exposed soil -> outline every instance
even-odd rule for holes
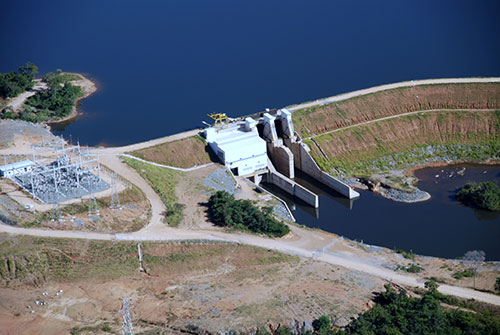
[[[132,152],[130,154],[145,160],[169,166],[184,168],[188,168],[209,163],[213,161],[208,146],[204,143],[202,139],[196,136],[186,138],[161,144]]]
[[[19,272],[4,272],[0,292],[2,299],[0,306],[0,333],[5,334],[17,334],[20,326],[25,334],[67,334],[71,327],[88,327],[100,334],[103,325],[107,324],[117,333],[121,328],[121,317],[119,313],[123,297],[133,297],[132,319],[136,332],[152,329],[186,329],[191,325],[213,332],[229,330],[247,330],[253,327],[281,323],[293,325],[294,320],[310,321],[324,314],[333,316],[338,325],[344,324],[371,305],[372,292],[382,290],[382,280],[338,267],[253,247],[224,244],[143,244],[144,261],[148,274],[138,272],[136,244],[121,243],[55,240],[8,237],[1,235],[1,246],[18,247],[17,256],[7,256]],[[31,270],[30,275],[21,269],[28,264],[21,254],[49,261],[44,269]],[[31,280],[45,270],[36,283]],[[106,265],[119,261],[122,266]],[[63,270],[70,267],[76,268],[67,273]],[[37,305],[36,300],[49,304]]]
[[[498,117],[495,112],[483,111],[454,111],[452,112],[431,112],[385,120],[315,137],[315,141],[319,144],[328,157],[345,160],[351,163],[371,160],[387,154],[401,152],[420,144],[431,144],[452,142],[464,144],[475,144],[498,136],[500,130],[498,126]],[[317,146],[311,146],[313,157],[323,157]]]
[[[294,112],[293,116],[295,129],[304,137],[321,134],[336,129],[363,122],[388,116],[421,110],[438,109],[489,109],[500,108],[500,83],[468,83],[466,84],[445,84],[423,85],[386,90],[320,106],[311,107]]]

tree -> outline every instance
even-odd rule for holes
[[[495,286],[495,290],[500,291],[500,277],[497,277],[496,279]]]
[[[324,335],[328,334],[331,328],[332,323],[329,317],[324,315],[319,318],[313,321],[312,324],[313,328],[316,333],[320,335]]]
[[[476,278],[477,270],[481,264],[485,259],[485,252],[480,250],[471,250],[473,251],[468,251],[465,253],[463,258],[465,262],[470,264],[473,274],[474,290],[476,287]]]
[[[428,291],[433,293],[437,291],[438,287],[438,285],[433,279],[427,281],[424,283],[424,287],[429,290]]]

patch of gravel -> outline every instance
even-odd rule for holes
[[[273,207],[273,214],[274,214],[283,219],[290,222],[294,222],[295,220],[291,217],[289,212],[283,204],[284,203],[279,202],[276,206]]]
[[[431,195],[427,192],[417,189],[413,192],[407,192],[391,188],[380,187],[379,190],[381,195],[386,198],[396,201],[410,203],[425,201],[431,198]]]
[[[15,134],[22,135],[29,137],[42,137],[47,140],[55,138],[48,127],[43,125],[30,123],[30,122],[18,120],[0,120],[0,147],[7,147],[13,144]]]
[[[225,191],[229,193],[234,195],[235,189],[236,184],[232,176],[224,169],[218,168],[209,174],[204,180],[204,186],[205,186],[216,191]]]

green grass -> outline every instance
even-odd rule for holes
[[[178,200],[175,191],[175,187],[178,180],[184,173],[181,172],[145,163],[129,158],[124,157],[123,161],[138,172],[142,177],[149,181],[151,186],[160,197],[166,208],[165,217],[164,221],[170,226],[175,227],[182,221],[183,215],[182,205],[177,202]]]

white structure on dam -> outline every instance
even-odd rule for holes
[[[205,137],[209,145],[219,158],[223,164],[227,166],[236,175],[250,175],[256,172],[267,168],[267,154],[266,143],[259,135],[256,125],[256,121],[251,118],[246,118],[245,120],[224,125],[219,125],[205,129]]]

